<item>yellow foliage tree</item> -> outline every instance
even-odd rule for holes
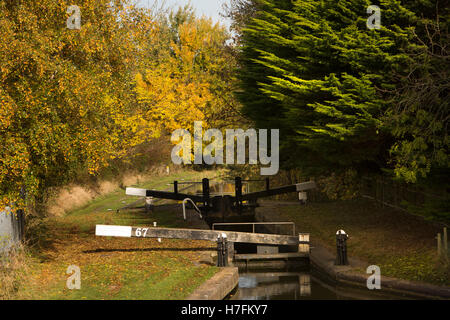
[[[67,29],[66,22],[71,14],[66,11],[70,4],[62,0],[38,0],[34,1],[0,1],[0,103],[0,208],[13,203],[19,207],[25,204],[19,193],[25,188],[29,202],[39,197],[46,188],[64,183],[83,171],[93,174],[106,165],[110,159],[122,156],[132,146],[142,142],[136,139],[134,119],[139,114],[132,88],[134,74],[142,51],[142,45],[151,35],[153,26],[150,14],[131,5],[129,1],[89,0],[77,1],[82,17],[80,30]]]
[[[235,114],[235,101],[232,95],[232,91],[234,64],[233,50],[226,44],[230,36],[224,27],[218,24],[214,24],[210,18],[197,18],[190,7],[181,8],[169,16],[168,21],[161,21],[156,36],[163,40],[169,38],[169,41],[158,41],[166,45],[159,49],[158,58],[146,62],[144,72],[137,74],[136,79],[136,91],[138,100],[145,108],[146,112],[142,119],[153,123],[155,132],[170,131],[180,128],[192,128],[194,121],[204,121],[205,127],[222,126],[221,121],[229,120],[230,114]]]
[[[226,44],[228,34],[224,28],[204,18],[197,18],[185,9],[169,16],[156,18],[151,11],[134,6],[131,0],[77,0],[81,15],[80,30],[67,28],[66,23],[71,13],[66,11],[70,4],[64,0],[47,0],[25,1],[2,0],[0,4],[0,130],[0,208],[14,203],[18,208],[26,204],[19,194],[25,189],[29,205],[42,200],[45,189],[66,183],[81,173],[96,174],[114,159],[121,158],[133,151],[134,147],[151,140],[164,132],[182,127],[189,128],[195,120],[202,120],[211,125],[227,114],[224,101],[231,98],[232,69],[234,65],[232,51]]]

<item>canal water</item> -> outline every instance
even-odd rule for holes
[[[253,271],[240,270],[239,286],[236,291],[230,296],[230,300],[396,300],[411,299],[405,296],[400,296],[383,293],[383,290],[372,291],[368,289],[364,289],[339,286],[324,278],[320,273],[315,270],[305,270],[307,269],[294,272],[280,272],[275,270]]]

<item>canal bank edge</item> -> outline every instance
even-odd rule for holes
[[[310,261],[316,268],[329,276],[335,281],[344,285],[351,285],[367,288],[367,280],[370,275],[362,273],[359,270],[367,268],[367,266],[363,267],[360,261],[350,258],[350,266],[335,266],[335,256],[325,248],[314,242],[310,255]],[[450,287],[443,287],[424,283],[398,279],[389,277],[381,276],[381,290],[387,292],[398,294],[403,294],[420,298],[443,299],[450,299]]]
[[[222,300],[230,294],[237,286],[239,281],[239,277],[238,268],[234,267],[224,267],[226,268],[221,268],[219,272],[214,275],[213,277],[206,281],[191,294],[186,300]]]

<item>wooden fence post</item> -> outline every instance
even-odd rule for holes
[[[236,205],[238,213],[241,214],[242,206],[242,182],[241,177],[236,177],[235,180],[235,191]]]
[[[299,249],[298,251],[302,253],[309,253],[310,249],[310,245],[308,244],[300,243],[299,245]],[[301,233],[299,235],[299,242],[308,242],[310,241],[309,236],[309,234]]]
[[[442,233],[438,233],[436,238],[437,240],[437,246],[438,256],[447,259],[449,258],[448,245],[448,240],[447,229],[445,226],[443,230],[443,235],[440,234]]]
[[[446,258],[448,258],[449,255],[448,250],[448,242],[447,231],[447,227],[444,227],[443,237],[444,245],[444,253]]]
[[[439,232],[437,235],[437,249],[438,255],[440,258],[441,254],[441,235]]]
[[[177,194],[178,192],[178,181],[174,181],[174,193]]]

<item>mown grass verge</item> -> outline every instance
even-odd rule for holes
[[[140,209],[116,210],[137,200],[133,197],[127,197],[122,189],[96,199],[85,206],[75,210],[63,217],[49,217],[43,220],[39,232],[39,246],[27,250],[31,252],[26,262],[27,272],[21,275],[20,283],[15,282],[14,290],[3,297],[9,299],[72,299],[76,300],[93,299],[117,300],[124,299],[183,299],[195,290],[198,286],[217,272],[217,267],[200,263],[201,255],[213,250],[210,242],[163,239],[161,243],[154,239],[95,237],[95,224],[102,224],[144,226],[152,226],[155,220],[160,227],[186,227],[186,223],[181,219],[180,208],[163,207],[150,214],[146,214]],[[183,179],[189,180],[198,178],[198,172],[188,172],[156,178],[139,186],[162,190],[169,188],[168,183]],[[69,290],[65,284],[69,276],[66,272],[70,265],[78,266],[81,271],[81,290]]]

